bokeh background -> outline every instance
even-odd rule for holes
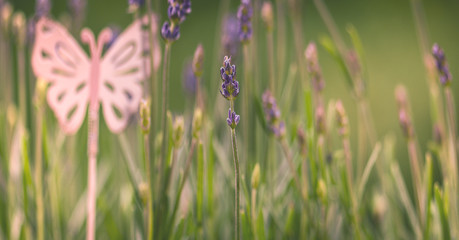
[[[394,92],[395,85],[402,83],[407,87],[412,106],[414,123],[419,139],[420,146],[424,153],[432,134],[429,111],[428,91],[422,57],[409,0],[388,0],[384,1],[364,0],[350,0],[344,1],[329,0],[325,1],[345,40],[351,44],[345,29],[348,24],[354,25],[360,34],[365,51],[369,75],[368,90],[371,109],[379,137],[389,133],[396,134],[399,141],[397,145],[397,155],[402,159],[407,157],[399,127]],[[218,11],[221,1],[213,0],[192,0],[192,13],[181,27],[181,39],[175,43],[172,51],[170,109],[176,112],[182,112],[186,105],[186,95],[182,87],[183,69],[186,61],[191,58],[198,43],[203,43],[206,56],[202,85],[212,100],[218,92],[220,61],[215,61],[219,42],[215,42],[216,34],[221,34],[221,28],[218,22]],[[453,89],[456,97],[459,101],[459,85],[454,77],[459,75],[459,1],[449,0],[423,0],[423,4],[427,21],[427,28],[431,44],[437,42],[444,48],[453,76]],[[131,22],[133,16],[128,13],[128,0],[92,0],[87,2],[86,17],[83,25],[92,29],[96,32],[109,25],[115,24],[123,28]],[[339,67],[323,48],[319,46],[319,58],[326,83],[325,98],[342,99],[349,113],[352,132],[356,136],[356,111],[351,94]],[[319,37],[329,34],[312,1],[302,1],[302,15],[305,41],[304,46],[310,41],[318,41]],[[260,55],[259,61],[262,79],[268,81],[265,51],[264,30],[260,27],[258,48]],[[287,17],[285,26],[287,31],[287,62],[295,61],[293,37],[291,30],[291,19]],[[35,0],[13,0],[14,8],[25,12],[27,16],[32,16],[35,8]],[[67,1],[52,1],[52,16],[58,19],[68,12]],[[167,0],[154,2],[153,7],[159,7],[161,23],[165,20]],[[236,12],[239,1],[230,1],[228,12]]]

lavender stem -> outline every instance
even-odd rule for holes
[[[151,167],[149,145],[150,147],[149,140],[149,132],[143,133],[144,153],[145,165],[147,177],[148,187],[147,207],[148,217],[147,228],[148,240],[152,240],[153,239],[154,227],[153,222],[154,224],[153,215],[153,207],[152,194]]]
[[[235,171],[235,232],[236,236],[235,239],[238,240],[240,239],[240,231],[239,227],[240,219],[239,214],[240,202],[239,198],[240,193],[239,172],[239,162],[237,146],[235,129],[231,129],[231,136],[232,142],[233,156]]]
[[[44,93],[43,93],[46,89],[40,92],[40,88],[43,84],[39,80],[37,83],[36,101],[37,99],[36,127],[35,156],[35,167],[36,189],[36,199],[37,213],[36,217],[37,225],[37,240],[44,240],[44,213],[43,190],[43,170],[42,147],[43,121],[44,115]]]
[[[159,175],[162,175],[163,170],[166,156],[167,146],[167,114],[168,88],[168,80],[170,49],[171,45],[167,42],[165,45],[164,56],[163,60],[162,85],[162,131],[162,143],[161,156],[159,170]],[[161,179],[163,178],[158,178]]]

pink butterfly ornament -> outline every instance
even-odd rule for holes
[[[112,33],[108,27],[99,34],[97,41],[91,30],[85,28],[81,33],[81,41],[89,45],[90,54],[89,58],[77,42],[62,25],[47,18],[42,18],[37,22],[36,29],[35,44],[32,55],[32,67],[36,76],[46,80],[50,85],[47,96],[48,103],[54,112],[63,131],[69,134],[73,134],[80,128],[85,117],[88,105],[90,111],[97,113],[101,104],[105,122],[110,130],[114,133],[120,133],[127,125],[130,115],[137,111],[142,93],[142,81],[149,77],[151,71],[149,58],[145,53],[149,50],[143,45],[148,33],[141,28],[149,19],[145,17],[132,23],[116,40],[102,57],[104,45],[110,41]]]
[[[115,133],[119,133],[126,127],[130,115],[137,110],[142,94],[142,81],[148,78],[150,74],[150,63],[146,46],[148,32],[142,30],[148,19],[147,17],[135,21],[121,34],[103,55],[103,48],[111,39],[113,33],[108,27],[99,34],[97,41],[91,29],[83,29],[81,33],[81,41],[89,45],[90,54],[89,58],[76,41],[61,24],[44,17],[36,23],[35,43],[32,55],[32,67],[35,75],[50,84],[47,95],[48,104],[53,110],[63,131],[69,134],[73,134],[80,128],[88,110],[89,126],[88,143],[87,234],[87,240],[95,239],[96,199],[96,187],[98,140],[99,108],[102,104],[103,115],[109,129]]]

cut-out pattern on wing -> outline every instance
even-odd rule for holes
[[[46,18],[42,18],[37,22],[36,29],[35,44],[32,55],[32,65],[35,75],[50,83],[47,96],[48,103],[53,110],[64,132],[71,134],[75,133],[81,125],[84,119],[89,96],[89,82],[90,62],[84,51],[80,47],[73,37],[69,34],[63,26]]]
[[[105,121],[111,131],[117,133],[124,129],[128,122],[130,115],[138,109],[139,104],[142,93],[142,81],[149,77],[151,68],[148,55],[149,49],[141,44],[149,42],[141,40],[148,37],[148,32],[143,30],[148,19],[146,17],[141,20],[137,20],[126,29],[117,39],[104,56],[100,66],[99,97],[102,105]]]

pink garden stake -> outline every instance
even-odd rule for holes
[[[36,35],[32,58],[32,66],[36,76],[45,80],[50,84],[47,96],[48,104],[53,110],[63,131],[69,134],[75,133],[80,127],[85,117],[87,107],[89,103],[88,116],[89,127],[88,140],[88,166],[87,239],[91,240],[95,237],[96,201],[96,165],[98,148],[99,107],[101,103],[105,121],[109,129],[114,133],[119,133],[126,127],[130,115],[137,110],[142,93],[142,81],[150,75],[149,57],[145,55],[149,51],[142,45],[143,39],[148,37],[147,32],[142,31],[142,26],[149,20],[145,17],[132,23],[116,40],[112,46],[107,50],[102,58],[104,45],[110,42],[112,35],[111,29],[106,28],[101,32],[97,42],[91,30],[83,29],[81,33],[81,41],[89,45],[91,59],[90,60],[76,41],[61,24],[46,18],[41,18],[36,25]]]

